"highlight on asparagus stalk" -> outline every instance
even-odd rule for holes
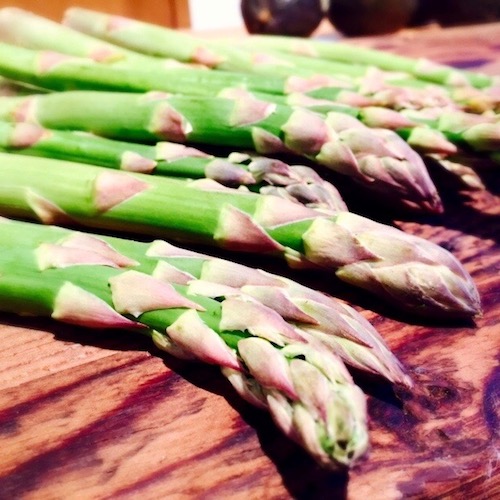
[[[433,243],[348,212],[340,212],[330,217],[275,196],[229,190],[221,191],[194,186],[168,178],[122,172],[58,160],[0,153],[0,214],[37,219],[46,223],[78,223],[86,226],[166,236],[179,240],[214,244],[229,250],[261,253],[284,257],[292,267],[314,267],[327,270],[346,282],[373,292],[393,305],[424,315],[464,317],[480,313],[480,302],[477,290],[471,278],[451,253]]]
[[[295,153],[356,180],[365,188],[413,209],[422,209],[439,213],[442,208],[436,189],[421,158],[396,134],[387,130],[372,130],[340,113],[329,113],[325,117],[301,108],[293,108],[260,100],[238,91],[218,98],[175,95],[171,96],[156,92],[141,94],[89,91],[69,91],[23,98],[0,98],[0,119],[15,121],[31,121],[49,128],[85,130],[101,135],[123,140],[144,141],[166,140],[228,146],[232,148],[249,148],[265,155],[273,153]]]
[[[227,157],[216,157],[195,148],[176,143],[166,142],[159,142],[154,145],[117,141],[97,136],[86,132],[51,130],[29,123],[14,123],[0,122],[0,149],[12,153],[49,157],[79,162],[128,171],[190,179],[200,179],[212,180],[228,187],[246,187],[253,191],[263,193],[272,193],[290,200],[328,213],[348,210],[338,190],[330,183],[319,176],[312,168],[302,165],[290,165],[278,159],[241,153],[232,153]]]
[[[193,294],[188,286],[170,282],[165,272],[153,276],[142,271],[139,263],[113,248],[105,241],[93,235],[64,232],[58,228],[40,227],[4,220],[0,220],[0,309],[14,313],[47,316],[59,321],[88,327],[107,328],[125,328],[150,336],[158,347],[179,358],[194,359],[220,366],[224,375],[242,397],[254,405],[268,410],[279,428],[289,437],[295,440],[323,466],[334,469],[349,466],[366,451],[368,443],[365,398],[360,389],[356,386],[341,360],[321,343],[270,308],[243,295],[216,300]],[[160,263],[147,255],[154,245],[141,246],[142,258],[149,266]]]

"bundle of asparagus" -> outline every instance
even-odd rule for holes
[[[236,48],[234,43],[200,40],[183,33],[131,19],[75,7],[67,10],[63,20],[65,25],[92,36],[137,52],[189,62],[199,62],[219,69],[259,73],[269,75],[279,73],[286,76],[295,75],[309,77],[320,74],[327,76],[335,75],[337,79],[354,84],[353,78],[358,79],[354,86],[375,98],[380,91],[386,103],[392,102],[396,107],[401,98],[418,106],[425,106],[431,94],[436,102],[448,106],[453,103],[482,110],[497,109],[500,104],[495,88],[495,82],[488,76],[454,69],[449,67],[386,54],[375,51],[368,51],[343,44],[322,44],[318,42],[305,45],[305,57],[292,48],[294,42],[272,37],[251,37],[245,45],[247,51]],[[449,92],[446,87],[426,86],[421,83],[420,77],[438,83],[460,85],[458,92]],[[463,86],[471,83],[482,88],[482,92],[463,91]],[[396,70],[398,74],[386,74],[381,70]],[[407,73],[418,78],[407,78]],[[490,93],[484,87],[493,87]],[[375,72],[371,71],[373,66],[379,69]],[[424,88],[425,92],[418,92],[419,88]],[[315,58],[311,55],[322,55]],[[388,99],[392,93],[392,100]]]
[[[292,268],[323,269],[412,313],[457,318],[478,315],[481,301],[471,277],[449,252],[430,242],[348,212],[334,187],[306,166],[290,166],[274,158],[253,155],[292,153],[351,177],[365,187],[413,209],[440,212],[441,202],[418,151],[434,156],[471,183],[471,173],[453,160],[462,150],[495,157],[500,141],[495,82],[483,76],[336,44],[336,55],[322,53],[322,44],[299,45],[297,40],[250,38],[246,47],[231,47],[128,19],[75,8],[68,11],[63,26],[15,8],[0,9],[0,48],[0,76],[26,86],[17,97],[0,96],[0,162],[0,214],[56,224],[165,236],[178,240],[214,244],[226,249],[283,257]],[[391,382],[411,387],[411,380],[373,327],[350,307],[288,279],[175,247],[162,240],[146,243],[0,219],[0,310],[40,315],[89,327],[130,329],[148,335],[158,347],[176,356],[219,365],[231,384],[248,402],[269,410],[277,425],[325,467],[350,466],[367,448],[366,410],[363,394],[353,382],[344,364],[387,378]],[[236,151],[227,157],[214,157],[194,148],[200,144],[229,147]],[[18,93],[18,87],[8,86],[4,94]]]
[[[0,119],[15,121],[31,121],[49,128],[84,130],[121,140],[146,141],[168,140],[178,142],[189,142],[250,149],[262,154],[293,152],[350,177],[371,190],[411,208],[422,207],[427,210],[437,212],[442,210],[440,199],[421,158],[398,135],[386,130],[371,130],[365,127],[358,128],[345,120],[346,114],[329,113],[325,118],[313,112],[300,108],[295,109],[237,94],[225,97],[199,97],[151,92],[145,94],[87,91],[68,91],[50,94],[22,97],[4,97],[0,99]]]
[[[298,92],[289,93],[291,85],[289,80],[280,79],[276,77],[258,78],[248,75],[201,70],[197,68],[135,68],[131,71],[119,66],[93,64],[87,59],[65,57],[63,54],[25,49],[0,43],[0,74],[16,80],[54,90],[62,90],[75,88],[84,89],[89,88],[140,92],[151,90],[159,90],[190,95],[218,95],[244,98],[248,101],[265,101],[283,106],[304,107],[323,113],[336,132],[349,136],[349,143],[379,144],[394,139],[389,135],[384,139],[378,131],[370,131],[359,122],[372,127],[394,130],[421,153],[437,155],[455,164],[453,156],[459,147],[481,151],[496,151],[500,142],[500,128],[494,117],[473,115],[444,108],[436,108],[419,112],[404,109],[398,112],[372,106],[360,108],[337,102],[343,95],[329,86],[320,88],[324,97],[320,99]],[[476,176],[473,187],[481,184]],[[314,82],[302,84],[304,90]],[[242,91],[241,87],[249,89],[252,93]],[[342,115],[349,115],[354,118],[348,119]],[[390,173],[393,183],[396,176]],[[417,203],[413,207],[424,208]],[[399,166],[393,163],[392,168]]]
[[[177,248],[162,241],[145,244],[2,219],[0,225],[0,310],[23,314],[49,316],[59,321],[95,328],[125,328],[150,336],[156,346],[177,357],[198,360],[220,366],[224,375],[242,397],[256,406],[267,409],[282,432],[300,444],[323,466],[333,468],[349,466],[366,451],[368,442],[365,398],[331,347],[356,366],[372,371],[380,370],[405,385],[412,384],[374,329],[355,311],[325,296],[282,278]]]
[[[58,160],[9,154],[0,154],[0,212],[6,215],[28,217],[51,223],[78,223],[93,227],[165,235],[181,240],[216,244],[229,250],[264,253],[284,257],[292,267],[317,267],[333,272],[342,280],[373,292],[395,304],[418,313],[458,317],[476,315],[480,309],[478,294],[471,278],[451,254],[435,244],[348,212],[341,212],[328,216],[275,196],[232,190],[220,190],[170,179],[123,172]]]
[[[23,123],[15,124],[0,121],[0,150],[22,154],[63,159],[128,171],[182,178],[212,180],[225,186],[245,188],[265,194],[273,194],[318,210],[329,213],[348,210],[338,191],[332,184],[324,180],[312,168],[302,165],[289,165],[277,159],[240,153],[230,154],[227,158],[215,157],[198,149],[171,142],[161,142],[151,145],[111,140],[91,134],[74,131],[49,130],[34,124]]]
[[[476,144],[477,129],[480,124],[488,124],[493,130],[492,119],[486,117],[482,120],[463,113],[451,112],[446,109],[433,111],[433,115],[407,111],[396,112],[370,105],[360,108],[342,103],[342,91],[331,87],[321,87],[320,99],[315,92],[307,92],[307,86],[314,83],[302,83],[302,92],[297,91],[288,81],[278,77],[257,78],[250,74],[208,71],[197,68],[154,68],[129,70],[125,67],[93,63],[86,58],[68,57],[61,53],[25,49],[8,44],[0,43],[0,74],[13,80],[52,90],[66,90],[79,89],[131,91],[135,92],[160,91],[178,94],[216,96],[242,95],[243,89],[247,90],[246,97],[294,107],[301,106],[326,114],[340,113],[349,115],[374,128],[387,128],[399,132],[411,146],[417,146],[419,150],[427,153],[453,154],[458,148],[450,140],[474,148]],[[351,125],[358,129],[362,125],[351,119]],[[499,139],[491,147],[498,146]]]

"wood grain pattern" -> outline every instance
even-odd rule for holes
[[[268,416],[240,401],[216,369],[160,356],[146,340],[121,332],[94,332],[41,320],[0,314],[0,499],[112,498],[235,499],[386,499],[409,498],[491,499],[500,497],[499,462],[500,340],[500,180],[493,169],[480,171],[489,191],[469,195],[455,192],[444,178],[438,178],[447,214],[397,222],[406,231],[428,238],[452,251],[472,274],[482,295],[484,314],[476,323],[434,324],[398,315],[373,299],[317,276],[293,275],[305,282],[358,303],[409,369],[416,382],[415,392],[395,394],[390,386],[358,376],[359,382],[368,394],[372,449],[369,455],[348,474],[322,471],[299,448],[276,432]],[[418,36],[413,32],[357,42],[446,61],[479,61],[488,72],[499,66],[500,58],[492,33],[500,33],[500,25],[448,30],[427,30]],[[265,266],[269,263],[242,257],[241,261]],[[360,211],[370,208],[359,203]]]
[[[79,0],[77,3],[70,0],[53,0],[42,2],[35,0],[16,0],[15,2],[0,0],[0,8],[9,6],[13,6],[33,12],[37,14],[57,21],[61,20],[65,10],[76,5],[80,7],[130,17],[171,27],[180,27],[185,28],[190,26],[189,9],[188,0],[150,0],[146,2],[133,0],[108,0],[105,2],[98,0]]]

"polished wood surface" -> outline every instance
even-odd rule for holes
[[[70,0],[51,0],[43,2],[36,0],[17,0],[13,2],[0,0],[0,8],[9,6],[13,6],[33,12],[38,15],[57,21],[61,20],[65,10],[76,5],[80,7],[117,15],[121,15],[170,27],[180,28],[190,27],[190,22],[188,0],[151,0],[147,1],[135,0],[109,0],[105,2],[98,0],[81,0],[77,2]]]
[[[319,276],[288,273],[296,279],[355,302],[379,330],[412,374],[416,384],[412,393],[401,392],[375,380],[358,377],[360,385],[368,393],[372,452],[348,474],[323,471],[308,456],[276,431],[268,415],[241,402],[215,368],[182,362],[160,354],[146,340],[127,333],[89,331],[44,320],[0,314],[0,499],[95,499],[116,498],[223,499],[385,499],[414,498],[487,499],[500,498],[499,462],[500,340],[500,185],[498,171],[488,168],[479,170],[488,190],[471,194],[458,192],[445,177],[435,174],[445,202],[446,215],[395,221],[405,230],[445,246],[459,258],[476,281],[482,296],[484,314],[474,323],[437,323],[403,316],[370,298]],[[443,31],[432,29],[355,42],[412,54],[499,72],[500,46],[492,33],[500,33],[500,24]],[[288,272],[278,265],[241,256],[239,260],[277,271]],[[380,210],[377,218],[391,217]],[[370,210],[359,202],[359,210]]]

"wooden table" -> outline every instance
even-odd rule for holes
[[[161,355],[145,340],[123,333],[92,332],[43,320],[0,314],[0,499],[75,499],[133,498],[150,499],[222,498],[251,499],[322,498],[381,499],[410,498],[499,499],[499,427],[500,373],[498,366],[500,323],[500,208],[498,171],[487,170],[480,172],[489,190],[469,195],[447,188],[444,178],[440,184],[446,207],[446,215],[396,223],[406,230],[445,246],[460,258],[477,283],[482,296],[485,314],[474,323],[439,324],[401,318],[372,300],[356,294],[346,296],[357,301],[413,375],[417,386],[412,394],[395,394],[389,386],[365,380],[359,381],[368,394],[372,452],[348,474],[327,472],[317,467],[307,455],[277,432],[268,416],[240,401],[215,368],[182,362]],[[447,30],[406,31],[397,35],[356,41],[363,44],[500,73],[500,24]],[[333,291],[325,279],[294,276],[327,291]]]
[[[97,0],[80,0],[76,2],[72,0],[51,0],[43,3],[38,0],[22,0],[10,1],[0,0],[0,7],[13,6],[27,10],[41,16],[60,22],[66,10],[71,7],[76,6],[88,9],[134,18],[142,21],[151,22],[175,28],[187,28],[191,25],[188,0],[163,0],[144,2],[133,0],[108,0],[104,2]]]

